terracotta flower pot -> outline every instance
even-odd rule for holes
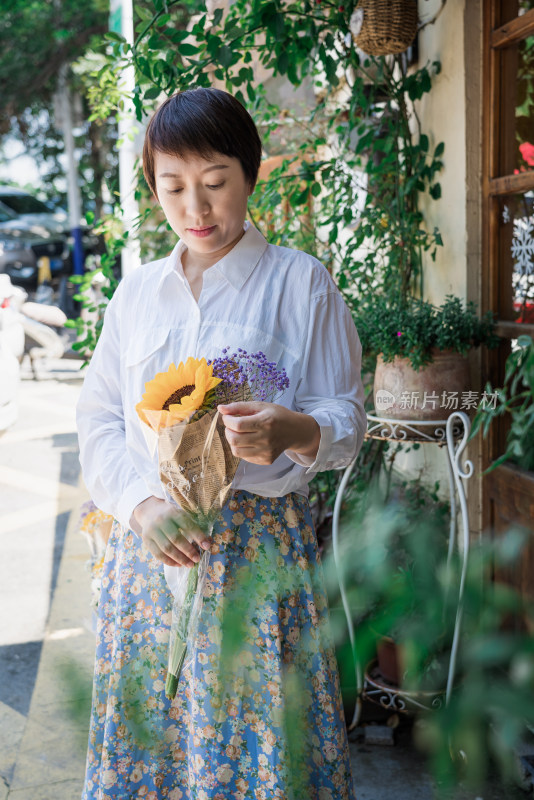
[[[419,370],[413,370],[408,358],[395,357],[393,361],[386,363],[379,354],[374,381],[374,400],[376,413],[380,416],[394,419],[417,420],[429,421],[447,418],[452,412],[462,407],[463,393],[469,390],[469,366],[467,357],[451,350],[443,351],[432,350],[433,361]]]

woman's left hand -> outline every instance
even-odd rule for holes
[[[314,418],[306,414],[290,410],[278,404],[256,401],[232,403],[218,406],[226,431],[226,436],[233,454],[251,463],[265,465],[272,464],[287,449],[308,457],[315,458],[320,443],[320,427]]]

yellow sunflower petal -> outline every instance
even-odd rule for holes
[[[200,392],[201,393],[194,393],[181,399],[181,406],[190,411],[194,411],[199,409],[202,405],[204,400],[204,393]]]
[[[135,409],[141,420],[147,424],[149,424],[149,423],[144,413],[144,409],[147,407],[145,401],[142,401],[137,404],[136,403]]]
[[[185,406],[181,403],[177,404],[172,404],[169,408],[169,413],[174,423],[183,421],[188,419],[197,408],[190,409]]]
[[[142,399],[156,406],[160,404],[160,397],[162,406],[169,394],[175,391],[176,383],[176,379],[168,372],[161,372],[156,374],[155,378],[145,383],[145,392]]]
[[[195,375],[198,368],[199,362],[198,360],[193,358],[194,357],[189,357],[185,364],[184,385],[195,385]]]
[[[141,402],[136,405],[136,410],[140,418],[156,430],[173,424],[188,417],[203,404],[206,393],[219,384],[222,380],[213,376],[213,367],[207,364],[206,358],[197,359],[190,357],[184,362],[180,362],[177,366],[172,362],[166,372],[160,372],[150,381],[145,384],[145,391]],[[168,411],[162,408],[171,396],[186,386],[194,386],[193,390],[178,402],[171,405]]]
[[[143,413],[138,415],[156,432],[172,424],[168,410],[144,408]]]

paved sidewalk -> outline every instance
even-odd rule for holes
[[[13,773],[7,797],[11,800],[72,800],[81,796],[87,740],[92,668],[94,653],[94,635],[83,624],[88,616],[89,576],[85,565],[88,557],[87,544],[77,530],[78,512],[74,508],[69,521],[57,583],[42,649],[40,661],[28,716],[16,749]],[[7,729],[2,725],[4,737]],[[87,496],[82,492],[83,502]]]
[[[79,361],[60,360],[39,364],[40,381],[33,381],[27,361],[24,365],[20,393],[19,419],[0,439],[0,600],[2,624],[0,628],[0,799],[15,798],[22,800],[71,800],[80,796],[87,737],[88,708],[80,709],[76,697],[90,698],[94,637],[88,629],[90,578],[85,566],[88,558],[87,542],[77,532],[79,508],[88,495],[79,485],[79,467],[74,408],[82,380]]]

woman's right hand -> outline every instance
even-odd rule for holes
[[[134,509],[130,523],[130,527],[141,536],[146,547],[157,559],[170,566],[184,566],[191,567],[200,560],[199,551],[195,543],[203,549],[209,549],[211,543],[208,537],[198,528],[192,526],[190,520],[181,510],[164,500],[151,496],[142,502]]]

